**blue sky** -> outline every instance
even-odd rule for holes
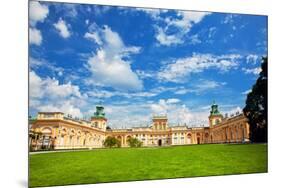
[[[112,127],[120,127],[145,126],[150,123],[152,115],[167,114],[171,125],[184,124],[191,126],[207,125],[210,106],[215,99],[222,113],[234,113],[242,109],[245,103],[246,96],[257,78],[260,70],[260,60],[262,56],[267,54],[267,16],[220,13],[134,8],[58,3],[38,2],[32,1],[30,5],[29,25],[29,107],[31,115],[36,115],[38,111],[60,111],[81,118],[89,118],[95,110],[95,105],[102,103],[105,107],[108,123]]]

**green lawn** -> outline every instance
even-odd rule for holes
[[[187,177],[232,174],[248,173],[267,172],[267,145],[265,144],[212,144],[208,145],[198,145],[150,148],[128,148],[106,149],[99,149],[86,151],[66,152],[35,154],[30,155],[30,187],[75,184],[81,184],[107,182],[142,180]]]

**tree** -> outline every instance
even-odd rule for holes
[[[128,141],[130,147],[141,147],[142,146],[142,142],[140,141],[136,138],[129,138]]]
[[[121,144],[119,140],[114,137],[113,137],[110,136],[106,138],[104,142],[104,146],[107,147],[111,148],[114,147],[121,147]]]
[[[268,82],[268,76],[267,72],[268,66],[267,57],[263,57],[261,67],[262,69],[259,75],[259,77],[254,85],[253,84],[252,90],[247,96],[246,102],[246,106],[244,107],[243,111],[245,115],[248,119],[250,127],[250,140],[253,142],[267,142],[267,124],[268,120],[267,111],[267,102],[268,98],[267,94]]]

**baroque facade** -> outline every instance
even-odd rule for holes
[[[142,127],[122,129],[107,129],[107,119],[105,115],[103,106],[97,106],[96,111],[90,120],[85,120],[77,119],[67,116],[60,112],[39,112],[35,119],[30,119],[30,126],[29,139],[30,147],[31,151],[45,149],[64,149],[93,148],[102,148],[104,140],[109,136],[116,137],[120,142],[122,147],[128,147],[128,139],[134,137],[141,141],[143,145],[147,147],[161,146],[197,144],[212,143],[238,143],[249,142],[249,125],[247,119],[242,113],[238,113],[229,117],[225,117],[219,112],[217,104],[212,104],[209,119],[209,127],[204,127],[170,126],[169,125],[167,116],[154,116],[152,119],[152,124],[148,127]]]

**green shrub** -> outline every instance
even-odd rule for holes
[[[141,147],[142,146],[142,142],[140,141],[136,138],[129,138],[128,141],[130,147]]]
[[[117,147],[121,147],[121,144],[119,140],[114,137],[109,136],[109,137],[106,138],[103,144],[104,144],[105,147],[110,147],[108,148]]]

